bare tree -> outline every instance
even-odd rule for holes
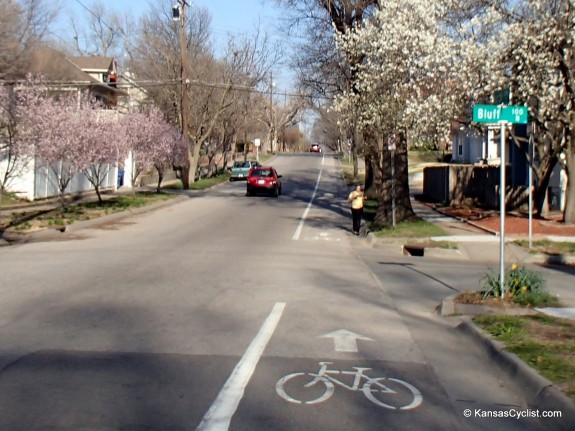
[[[275,0],[290,12],[286,20],[289,32],[302,32],[305,36],[299,44],[293,57],[293,64],[298,72],[298,80],[302,91],[309,96],[313,107],[325,110],[333,97],[354,87],[354,64],[360,63],[361,57],[348,61],[342,58],[335,45],[334,32],[345,34],[364,21],[378,5],[378,0]],[[361,137],[356,131],[358,127],[353,126],[343,128],[342,132],[346,134],[345,140],[350,143],[353,156],[354,177],[359,177],[358,154]],[[367,171],[371,170],[370,153],[364,150]],[[346,117],[351,118],[355,115],[351,113]],[[370,187],[371,183],[366,183],[366,188]]]
[[[256,30],[255,36],[230,40],[226,51],[221,59],[216,57],[209,43],[209,27],[210,17],[206,10],[199,8],[187,8],[185,21],[187,38],[185,47],[187,61],[185,65],[188,82],[182,87],[180,79],[180,68],[182,64],[182,56],[180,50],[180,27],[171,20],[171,3],[166,1],[142,20],[139,38],[135,43],[136,48],[131,54],[131,65],[139,78],[148,82],[149,87],[148,92],[157,105],[165,111],[175,124],[180,124],[182,110],[180,93],[183,87],[187,93],[189,104],[185,107],[187,127],[185,137],[189,142],[188,164],[183,167],[183,181],[186,188],[194,181],[202,149],[214,136],[214,131],[221,129],[221,124],[232,110],[242,110],[237,103],[243,91],[255,90],[273,63],[281,53],[274,51],[268,37]]]
[[[20,71],[26,69],[26,56],[29,51],[40,42],[45,39],[58,13],[61,2],[42,0],[0,0],[0,79],[9,79],[20,76]]]
[[[292,125],[284,130],[281,136],[281,139],[284,146],[284,151],[300,152],[306,150],[307,144],[306,140],[303,134],[297,125]]]
[[[84,20],[85,24],[77,17],[72,17],[70,20],[73,33],[75,51],[81,55],[88,55],[117,56],[118,50],[121,46],[122,38],[125,34],[122,21],[119,15],[110,9],[108,5],[100,1],[94,1],[85,9]]]
[[[379,0],[275,0],[292,12],[291,28],[303,28],[306,32],[307,39],[299,50],[295,61],[301,71],[300,84],[316,95],[320,94],[335,95],[343,92],[360,94],[361,90],[357,85],[357,66],[363,62],[363,55],[359,52],[341,52],[336,49],[334,35],[346,35],[361,27],[377,10],[380,4]],[[407,153],[405,134],[400,134],[400,142],[394,155],[395,169],[395,181],[391,181],[391,157],[384,142],[386,138],[383,133],[364,130],[361,137],[358,133],[356,109],[351,105],[345,116],[347,125],[343,131],[351,144],[354,163],[354,177],[358,175],[357,157],[359,151],[364,158],[366,165],[366,187],[368,194],[377,198],[379,205],[376,219],[381,225],[391,222],[392,204],[390,184],[396,183],[395,212],[399,221],[413,217],[413,212],[409,196]],[[321,51],[316,51],[317,47],[321,47]],[[317,58],[323,58],[319,63]]]

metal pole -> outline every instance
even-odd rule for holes
[[[506,163],[505,159],[506,153],[506,140],[505,138],[506,122],[502,121],[500,125],[501,142],[500,143],[500,159],[501,163],[500,168],[500,284],[502,297],[505,297],[505,287],[504,283],[505,273],[504,263],[505,259],[505,198],[506,197],[505,174]]]
[[[533,209],[533,190],[532,192],[533,184],[533,173],[534,151],[533,139],[531,135],[529,142],[529,151],[531,159],[528,168],[529,169],[528,174],[529,199],[528,203],[529,208],[528,206],[529,235],[529,249],[533,248],[532,247],[532,239],[533,221],[533,217],[532,213]]]
[[[392,225],[394,229],[396,225],[396,205],[395,200],[396,202],[395,191],[395,150],[391,149],[391,165],[392,187]]]

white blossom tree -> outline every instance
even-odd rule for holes
[[[356,79],[353,87],[335,100],[334,108],[345,116],[351,125],[355,120],[369,146],[364,150],[370,153],[375,169],[376,198],[379,204],[375,224],[390,225],[392,218],[392,184],[394,182],[397,208],[396,219],[400,221],[412,216],[407,175],[407,139],[416,140],[428,134],[430,127],[441,131],[444,141],[449,138],[451,120],[461,108],[461,99],[455,89],[457,81],[457,69],[452,66],[458,55],[458,47],[443,25],[443,18],[449,10],[449,3],[437,0],[391,0],[382,3],[372,20],[344,35],[337,36],[338,47],[347,59],[362,58],[354,70]],[[392,154],[399,175],[392,179],[390,165]],[[397,150],[392,152],[388,151],[389,139],[396,140]]]
[[[573,106],[575,99],[573,40],[575,32],[574,0],[528,0],[512,1],[470,0],[462,2],[447,0],[400,1],[392,0],[381,3],[373,21],[338,39],[338,46],[348,60],[363,56],[356,69],[357,84],[336,101],[335,108],[341,112],[358,113],[360,126],[363,131],[380,137],[379,149],[385,145],[385,134],[395,133],[415,140],[434,130],[444,134],[440,139],[447,139],[451,121],[466,115],[468,122],[472,103],[490,103],[497,92],[510,90],[512,104],[528,106],[532,127],[531,136],[536,148],[536,206],[540,215],[543,210],[549,180],[555,165],[562,159],[569,179],[575,171],[574,122]],[[568,181],[564,221],[575,221],[575,181]],[[385,223],[388,219],[385,214],[378,214],[379,220]],[[379,154],[380,168],[387,158]],[[384,178],[383,197],[387,196]],[[378,149],[371,146],[370,150],[376,154]]]
[[[573,113],[575,96],[573,41],[575,34],[575,2],[571,0],[536,0],[500,1],[472,0],[464,3],[466,11],[473,11],[459,25],[457,34],[461,36],[461,52],[465,54],[462,63],[462,87],[476,103],[492,102],[494,93],[509,89],[511,105],[527,105],[529,110],[530,134],[536,153],[535,161],[526,153],[527,159],[533,164],[536,178],[536,185],[534,191],[536,211],[541,215],[546,212],[546,195],[551,175],[557,163],[563,160],[568,179],[575,174],[574,119]],[[575,222],[575,185],[573,181],[568,181],[564,221]],[[528,146],[514,135],[515,141],[526,152]]]

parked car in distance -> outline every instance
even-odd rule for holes
[[[309,153],[310,152],[316,152],[321,153],[322,151],[322,149],[320,145],[318,144],[312,144],[310,147]]]
[[[282,186],[280,178],[282,178],[273,167],[267,166],[260,166],[251,169],[248,176],[246,186],[246,195],[251,196],[257,193],[263,193],[270,194],[275,197],[278,197],[282,192]]]
[[[236,161],[233,165],[231,170],[231,174],[230,181],[241,180],[245,180],[248,176],[250,169],[257,167],[262,165],[256,161]]]

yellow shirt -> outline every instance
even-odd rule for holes
[[[352,209],[358,209],[363,208],[364,201],[364,197],[362,192],[360,192],[353,190],[350,194],[348,198],[349,201],[351,201],[351,205]]]

